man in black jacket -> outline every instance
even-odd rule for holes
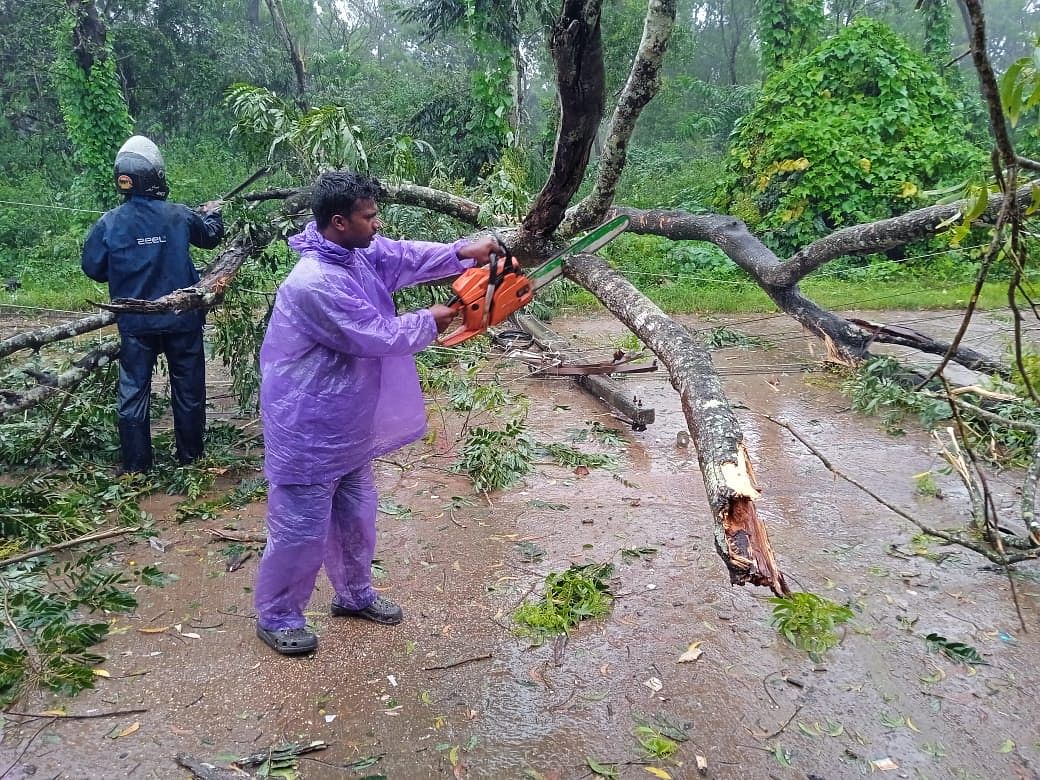
[[[116,154],[114,174],[117,188],[126,201],[103,215],[89,233],[81,257],[82,270],[95,281],[108,282],[110,297],[154,300],[173,291],[196,284],[200,277],[190,258],[189,244],[204,248],[216,248],[224,234],[218,201],[212,201],[195,210],[166,200],[168,192],[163,159],[156,145],[143,136],[132,136]],[[123,472],[145,472],[153,466],[149,411],[151,380],[157,355],[166,354],[171,385],[177,460],[183,464],[202,456],[205,425],[205,363],[202,332],[205,313],[198,311],[154,314],[119,313],[117,323],[121,338],[118,413]]]

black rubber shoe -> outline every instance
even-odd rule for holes
[[[256,631],[257,636],[272,649],[281,654],[290,656],[308,654],[316,650],[318,646],[317,636],[306,628],[296,628],[276,630],[270,630],[264,629],[258,625]]]
[[[378,596],[370,605],[363,609],[359,610],[348,609],[333,600],[330,607],[331,615],[337,617],[354,617],[368,620],[385,625],[392,625],[399,624],[403,619],[403,611],[398,605],[386,598]]]

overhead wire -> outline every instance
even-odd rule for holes
[[[62,210],[95,214],[102,214],[106,212],[92,209],[86,209],[48,204],[33,203],[16,201],[0,200],[0,205],[6,205],[41,208],[41,209]]]

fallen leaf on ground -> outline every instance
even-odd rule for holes
[[[697,771],[702,774],[706,774],[708,767],[708,763],[706,757],[700,755],[696,755],[695,758]]]
[[[161,633],[166,632],[170,627],[168,624],[167,626],[155,627],[151,627],[137,628],[138,632],[146,634]]]
[[[181,636],[194,639],[201,639],[201,637],[198,633],[192,632],[182,633],[179,635]]]
[[[888,771],[896,769],[900,766],[888,757],[870,761],[872,766],[881,771]]]
[[[102,668],[95,668],[91,670],[93,675],[98,677],[109,678],[111,677],[111,673],[106,670]]]
[[[698,660],[704,652],[700,649],[701,641],[697,641],[690,644],[685,652],[678,658],[677,662],[680,663],[692,662]]]
[[[658,692],[663,689],[663,684],[659,678],[651,677],[643,683],[644,685],[654,692]]]
[[[134,722],[134,723],[120,730],[116,731],[115,729],[109,734],[110,738],[115,739],[128,736],[139,730],[140,726],[139,720]]]
[[[657,767],[649,766],[643,766],[645,771],[663,780],[671,780],[671,775],[665,770]]]

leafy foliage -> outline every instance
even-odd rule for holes
[[[785,64],[797,60],[812,50],[819,41],[823,25],[823,2],[819,0],[762,0],[759,5],[758,27],[762,68],[767,76],[783,68]]]
[[[613,469],[617,467],[617,460],[613,455],[602,453],[593,453],[585,452],[569,445],[558,443],[539,444],[540,449],[550,456],[558,464],[569,468],[584,466],[590,469],[597,468]]]
[[[264,152],[268,160],[278,160],[286,157],[310,175],[331,168],[352,168],[364,170],[368,168],[368,158],[361,136],[361,129],[343,105],[328,104],[302,112],[266,88],[238,83],[229,87],[224,101],[237,119],[231,135],[240,137],[255,154]]]
[[[550,572],[545,579],[545,592],[540,600],[523,604],[515,610],[513,617],[519,634],[533,637],[539,641],[550,635],[568,632],[583,620],[602,616],[608,613],[612,598],[609,587],[609,581],[614,572],[612,564],[590,564],[572,566],[562,572]]]
[[[781,597],[773,597],[768,600],[773,604],[772,623],[783,636],[793,645],[808,652],[811,656],[816,657],[838,644],[839,638],[833,629],[853,618],[853,612],[848,608],[812,593],[804,592],[797,592]]]
[[[987,663],[976,648],[961,642],[953,641],[937,633],[931,633],[924,637],[929,650],[941,652],[949,658],[957,662],[972,665],[979,665]]]
[[[765,338],[744,333],[743,331],[725,326],[718,326],[700,334],[700,339],[705,346],[712,350],[733,347],[737,347],[748,350],[770,348],[774,346],[772,342]]]
[[[117,149],[132,132],[132,124],[116,73],[116,58],[108,44],[93,53],[93,64],[86,70],[75,62],[72,43],[76,19],[70,11],[59,29],[58,56],[54,65],[55,83],[58,90],[61,112],[77,162],[84,171],[83,183],[88,199],[101,204],[113,204],[117,198],[112,177],[112,163]]]
[[[948,401],[940,394],[941,386],[935,379],[922,393],[915,390],[921,379],[891,357],[877,357],[865,362],[842,386],[842,391],[851,398],[853,408],[862,413],[879,415],[888,432],[901,435],[906,418],[915,417],[920,425],[929,430],[949,423],[952,413]],[[960,414],[976,454],[983,458],[1007,464],[1023,465],[1031,458],[1035,435],[1030,431],[1002,425],[991,418],[978,415],[969,407],[961,406]],[[1040,424],[1040,412],[1035,405],[1023,398],[991,404],[989,411],[1008,420]],[[1025,359],[1028,372],[1032,359],[1027,355]]]
[[[982,155],[968,144],[958,102],[932,67],[883,24],[861,18],[807,56],[768,79],[755,109],[741,121],[717,199],[719,205],[742,218],[779,252],[790,252],[839,227],[891,216],[913,207],[921,190],[963,179]]]
[[[474,426],[467,433],[456,468],[469,475],[476,491],[488,493],[511,485],[530,470],[533,460],[533,446],[522,417],[516,417],[508,422],[501,431],[483,426]]]
[[[35,685],[70,694],[92,687],[95,679],[92,669],[105,658],[88,650],[106,637],[110,625],[103,621],[88,622],[83,615],[104,612],[130,612],[137,606],[129,587],[141,581],[161,585],[162,577],[153,566],[129,572],[108,562],[106,554],[109,548],[100,548],[73,561],[55,566],[49,570],[45,561],[40,560],[8,567],[0,572],[0,597],[3,607],[3,622],[0,626],[0,704],[9,704]]]

